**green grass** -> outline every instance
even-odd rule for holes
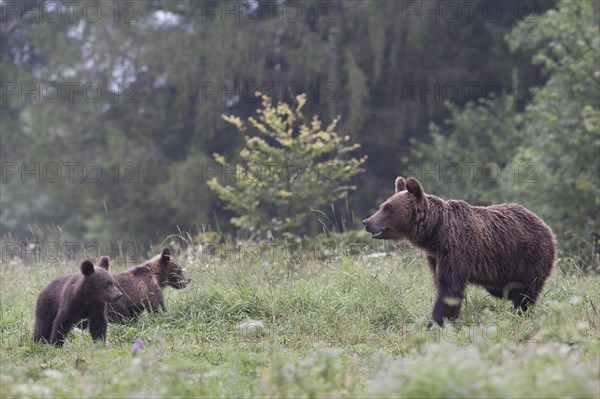
[[[0,373],[2,398],[39,397],[515,397],[600,397],[599,375],[600,297],[598,276],[580,274],[576,260],[560,260],[537,305],[524,316],[516,314],[508,301],[496,300],[480,288],[470,287],[459,319],[444,328],[426,329],[434,295],[430,273],[424,258],[407,247],[386,247],[387,256],[367,258],[355,248],[326,259],[285,260],[281,255],[241,260],[232,254],[226,260],[198,254],[180,258],[193,281],[184,291],[165,290],[168,312],[153,316],[145,314],[136,322],[128,325],[110,325],[107,347],[94,346],[88,333],[74,329],[63,349],[31,343],[35,297],[42,287],[57,275],[76,272],[77,264],[1,265],[1,354]],[[249,319],[263,321],[264,329],[253,330],[235,329],[238,323]],[[134,355],[132,345],[141,338],[145,345]]]

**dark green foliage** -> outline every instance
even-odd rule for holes
[[[227,222],[234,216],[208,187],[213,152],[235,162],[245,140],[219,116],[223,114],[246,118],[257,108],[256,90],[264,91],[276,102],[293,103],[296,94],[307,93],[305,112],[328,121],[343,115],[337,128],[361,145],[361,155],[369,155],[364,171],[349,182],[360,188],[348,196],[348,209],[360,220],[388,195],[393,179],[414,163],[422,171],[427,164],[442,167],[449,162],[479,162],[474,178],[451,182],[440,171],[437,182],[424,179],[434,193],[484,204],[509,200],[520,201],[542,216],[558,232],[562,248],[573,237],[588,250],[593,232],[598,232],[599,179],[598,154],[598,7],[593,1],[559,2],[550,1],[453,3],[463,14],[455,20],[447,2],[431,1],[425,6],[417,2],[296,1],[303,14],[295,19],[291,2],[227,2],[128,2],[98,1],[104,17],[93,21],[82,12],[88,3],[72,3],[72,14],[63,6],[63,18],[50,22],[46,9],[56,2],[23,0],[0,3],[0,73],[2,84],[0,119],[2,174],[0,236],[24,237],[60,235],[62,239],[119,242],[135,240],[143,249],[172,233],[214,230],[237,234],[236,226]],[[486,179],[481,169],[490,163],[499,166],[503,178]],[[52,182],[52,171],[42,169],[52,162],[61,166],[62,177]],[[39,164],[40,182],[33,175],[21,176],[21,168],[33,169]],[[314,233],[320,213],[309,219],[307,233]],[[328,213],[330,204],[324,197],[317,210]],[[63,89],[57,101],[53,101],[52,84]],[[20,168],[15,175],[7,175],[6,164]],[[97,165],[103,169],[101,179],[92,179]],[[236,10],[239,17],[224,14],[226,8]],[[71,177],[68,163],[77,162]],[[469,175],[469,166],[463,165],[463,177]],[[33,89],[39,97],[24,92]],[[97,87],[103,93],[94,99]]]
[[[580,248],[589,253],[599,238],[600,218],[598,211],[600,204],[600,86],[600,31],[599,27],[600,3],[584,1],[577,2],[561,1],[557,10],[551,10],[543,16],[539,24],[534,27],[521,23],[508,40],[516,50],[534,49],[533,62],[541,66],[550,79],[536,94],[533,102],[526,107],[525,141],[515,156],[515,161],[521,163],[535,163],[539,171],[539,180],[534,184],[518,186],[520,198],[538,209],[554,227],[565,248]]]
[[[448,107],[452,114],[451,118],[447,119],[443,126],[430,125],[431,143],[414,142],[412,153],[421,163],[411,162],[408,156],[405,161],[405,170],[409,172],[414,169],[414,175],[427,185],[429,193],[438,193],[447,198],[460,198],[470,203],[484,205],[513,200],[510,193],[500,189],[503,181],[512,179],[516,176],[522,180],[524,171],[512,163],[515,152],[521,143],[524,135],[522,131],[524,115],[515,111],[515,104],[511,95],[491,100],[480,99],[477,103],[469,102],[463,109],[449,102]],[[443,132],[449,130],[450,134]]]

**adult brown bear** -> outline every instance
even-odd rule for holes
[[[556,249],[555,237],[550,228],[537,216],[517,203],[501,204],[484,207],[472,206],[461,200],[445,201],[435,195],[426,195],[418,179],[398,177],[395,182],[396,193],[382,204],[377,212],[363,222],[367,232],[371,233],[373,238],[408,242],[426,253],[437,291],[432,317],[437,324],[442,325],[445,318],[451,320],[458,316],[467,283],[472,283],[485,287],[490,294],[496,297],[510,299],[515,308],[525,310],[537,300],[545,281],[552,271]]]

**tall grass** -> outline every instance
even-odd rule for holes
[[[94,346],[88,333],[75,329],[62,349],[32,343],[33,310],[37,292],[55,276],[77,272],[77,264],[3,264],[0,271],[1,341],[1,397],[366,397],[600,397],[599,373],[600,301],[597,276],[582,273],[586,268],[571,259],[561,259],[537,304],[525,315],[517,315],[508,301],[497,300],[478,287],[469,288],[460,318],[444,328],[427,329],[434,293],[431,277],[424,257],[407,247],[351,245],[334,235],[323,246],[294,247],[294,255],[285,249],[250,251],[251,246],[220,249],[192,246],[178,257],[193,281],[184,291],[166,290],[167,312],[156,315],[143,314],[139,321],[124,325],[110,325],[107,347]],[[245,329],[240,323],[251,319],[261,323]],[[140,338],[145,344],[134,354],[131,347]],[[113,263],[116,271],[126,266]]]

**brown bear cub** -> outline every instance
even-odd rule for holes
[[[425,194],[419,180],[399,177],[395,181],[396,193],[382,204],[377,212],[363,222],[367,232],[371,233],[373,238],[400,241],[405,240],[424,251],[434,278],[437,294],[431,318],[441,326],[445,319],[452,320],[458,316],[466,286],[469,282],[482,286],[493,296],[511,300],[516,309],[526,310],[538,298],[546,279],[551,273],[555,259],[556,241],[551,229],[537,216],[520,205],[512,203],[484,207],[472,206],[461,200],[445,201],[436,196]]]
[[[88,319],[90,333],[94,341],[101,340],[105,343],[107,330],[106,303],[116,302],[123,294],[119,288],[112,274],[108,272],[108,257],[100,262],[100,267],[95,267],[91,261],[86,260],[81,263],[81,274],[59,276],[49,283],[39,294],[36,302],[35,313],[35,324],[33,338],[36,343],[44,341],[59,347],[63,346],[66,337],[72,326],[84,319]]]
[[[124,294],[122,298],[106,307],[109,321],[121,323],[135,318],[145,309],[151,313],[157,312],[161,309],[166,310],[162,290],[168,286],[178,289],[184,288],[191,280],[184,275],[182,267],[171,258],[169,248],[164,247],[159,255],[140,265],[132,267],[125,272],[114,275],[118,285]]]

